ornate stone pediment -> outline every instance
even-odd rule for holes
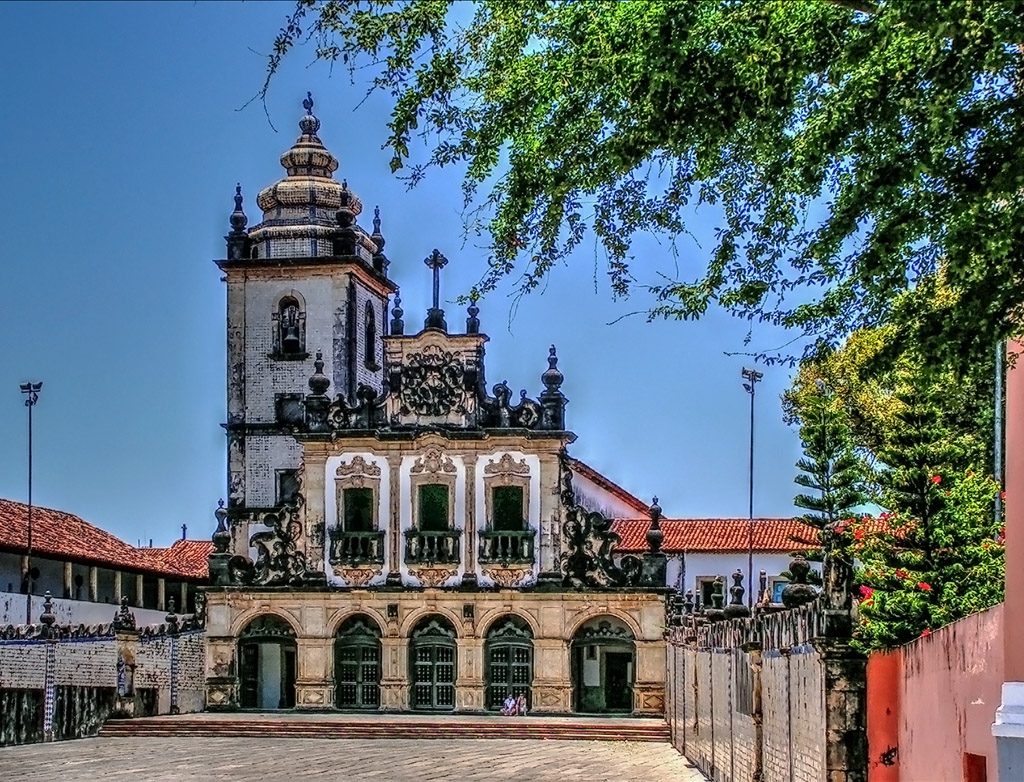
[[[503,476],[514,475],[529,475],[530,469],[525,459],[517,461],[509,454],[505,453],[497,461],[491,460],[485,465],[483,470],[485,475]]]
[[[527,566],[525,567],[484,567],[482,570],[483,575],[489,578],[498,586],[504,588],[511,588],[524,586],[531,581],[532,571],[532,567]]]
[[[410,470],[412,474],[430,473],[435,474],[439,473],[456,474],[456,465],[451,458],[445,455],[440,447],[432,446],[427,448],[423,455],[416,458],[414,463]]]
[[[362,487],[366,479],[379,480],[381,475],[381,469],[377,464],[368,462],[361,456],[355,456],[348,462],[342,461],[335,470],[335,478],[344,479],[347,486]]]

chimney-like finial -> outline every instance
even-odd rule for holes
[[[425,323],[425,328],[436,328],[446,332],[447,326],[444,317],[444,311],[440,307],[440,271],[449,261],[436,247],[430,255],[423,261],[432,271],[432,306],[429,310]]]

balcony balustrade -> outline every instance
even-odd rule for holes
[[[383,564],[385,552],[384,539],[385,534],[384,530],[349,532],[336,527],[329,530],[330,542],[329,563],[335,565]]]
[[[405,562],[412,564],[457,564],[460,560],[460,546],[461,530],[426,531],[415,529],[405,531]]]
[[[534,549],[535,530],[530,527],[524,530],[510,531],[482,530],[479,534],[481,538],[479,560],[484,563],[517,564],[533,564],[535,560]]]

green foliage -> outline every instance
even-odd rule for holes
[[[794,505],[809,511],[801,519],[819,530],[828,530],[837,522],[852,516],[856,508],[866,502],[867,498],[863,489],[864,467],[860,458],[855,454],[850,429],[846,422],[844,411],[825,393],[819,393],[808,399],[800,435],[805,456],[795,464],[800,472],[795,479],[796,484],[817,493],[796,495]]]
[[[344,63],[394,99],[386,146],[393,152],[391,165],[417,183],[431,167],[462,165],[470,228],[490,237],[488,266],[474,294],[486,292],[515,271],[522,291],[531,290],[592,231],[606,255],[612,289],[624,295],[635,285],[630,246],[638,232],[674,239],[685,233],[692,206],[713,205],[721,212],[715,247],[676,279],[649,287],[658,298],[651,317],[694,319],[715,303],[743,317],[787,325],[808,335],[807,355],[838,344],[850,331],[883,323],[898,310],[901,327],[891,339],[956,365],[1015,330],[1023,300],[1018,259],[1024,256],[1024,171],[1018,159],[1024,140],[1019,98],[1024,20],[1019,3],[1006,0],[953,0],[924,4],[916,0],[637,0],[480,0],[471,6],[444,0],[301,0],[275,41],[267,82],[293,45],[312,39],[319,60]],[[417,134],[428,141],[426,159],[414,161],[412,142]],[[939,302],[929,291],[940,271],[949,295]]]
[[[1002,523],[993,519],[993,502],[998,486],[991,479],[969,471],[932,476],[938,481],[929,480],[925,498],[912,491],[913,502],[923,504],[928,513],[928,522],[906,512],[882,514],[877,521],[854,530],[856,556],[862,565],[857,574],[861,582],[860,623],[856,641],[862,649],[893,648],[955,620],[997,604],[1003,599],[1004,575],[1004,553],[1001,541]]]

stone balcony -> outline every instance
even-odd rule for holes
[[[332,527],[329,531],[330,541],[329,561],[331,565],[342,565],[383,564],[385,553],[385,547],[384,543],[385,531],[381,530],[353,532],[349,532]]]
[[[535,560],[534,546],[535,530],[531,528],[517,531],[505,531],[485,530],[479,531],[480,541],[479,559],[481,563],[491,563],[504,565],[515,564],[533,564]]]
[[[458,564],[461,556],[460,547],[461,530],[426,531],[415,529],[405,531],[405,562],[411,564]]]

